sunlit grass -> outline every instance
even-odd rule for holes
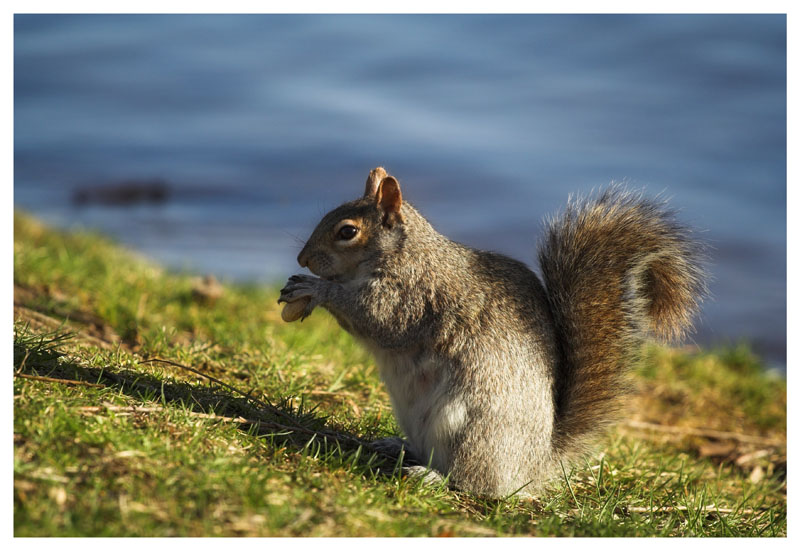
[[[600,441],[595,453],[573,467],[566,465],[562,477],[537,499],[487,500],[441,487],[426,487],[403,477],[396,464],[359,444],[398,433],[387,398],[370,357],[322,311],[302,323],[281,323],[276,288],[229,285],[216,301],[193,294],[194,277],[164,271],[97,236],[55,233],[19,213],[15,218],[15,321],[14,350],[15,534],[19,536],[118,535],[345,535],[350,536],[409,535],[778,536],[786,534],[785,470],[786,390],[784,379],[766,374],[759,360],[746,347],[704,352],[649,347],[634,375],[638,391],[628,417],[645,423],[739,433],[756,438],[746,442],[687,433],[651,432],[623,423]],[[224,384],[218,384],[178,366],[150,360],[159,359],[196,368]]]

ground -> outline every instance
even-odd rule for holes
[[[598,442],[594,452],[575,465],[568,465],[545,493],[533,499],[488,500],[441,486],[428,487],[403,476],[396,459],[372,452],[370,441],[400,434],[371,358],[321,310],[303,322],[281,322],[277,286],[218,285],[187,274],[172,274],[99,236],[51,231],[26,214],[14,215],[14,528],[16,536],[278,536],[491,536],[532,535],[641,536],[786,536],[786,384],[782,375],[766,371],[758,358],[743,344],[708,351],[648,346],[631,376],[636,390],[622,421]]]

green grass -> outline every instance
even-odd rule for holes
[[[95,235],[55,233],[19,212],[15,217],[14,268],[15,294],[14,363],[14,524],[16,536],[199,536],[203,535],[382,536],[558,535],[612,536],[786,536],[786,381],[768,374],[745,346],[707,352],[649,347],[634,376],[638,391],[630,406],[629,420],[674,427],[664,432],[625,422],[599,441],[596,452],[574,467],[566,466],[562,478],[536,499],[489,500],[441,487],[426,487],[403,477],[394,459],[370,453],[367,442],[399,433],[371,358],[321,310],[303,323],[282,323],[275,288],[229,285],[215,302],[193,293],[193,277],[165,271]],[[743,433],[745,442],[718,431]],[[197,369],[213,380],[175,364]]]

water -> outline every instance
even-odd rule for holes
[[[15,21],[15,204],[60,227],[94,227],[170,266],[215,274],[223,279],[279,282],[298,270],[294,257],[323,212],[360,194],[369,169],[382,164],[401,180],[404,193],[443,233],[461,242],[506,253],[532,264],[542,216],[560,210],[570,192],[584,192],[614,180],[669,197],[683,221],[699,229],[712,248],[713,299],[705,303],[695,341],[706,344],[747,339],[776,367],[786,368],[786,22],[785,16],[146,16],[16,16]],[[122,207],[72,204],[76,188],[155,178],[168,182],[170,195],[166,202]]]

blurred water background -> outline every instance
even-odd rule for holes
[[[358,16],[16,15],[15,20],[15,205],[57,226],[95,228],[169,266],[233,280],[278,283],[297,270],[295,255],[323,212],[360,194],[369,169],[381,164],[400,179],[405,198],[416,205],[443,234],[467,244],[506,253],[535,266],[535,249],[543,215],[561,210],[568,195],[620,180],[651,195],[663,193],[711,247],[712,299],[705,303],[695,341],[707,345],[746,339],[775,367],[786,368],[786,18],[779,15],[531,16]]]

